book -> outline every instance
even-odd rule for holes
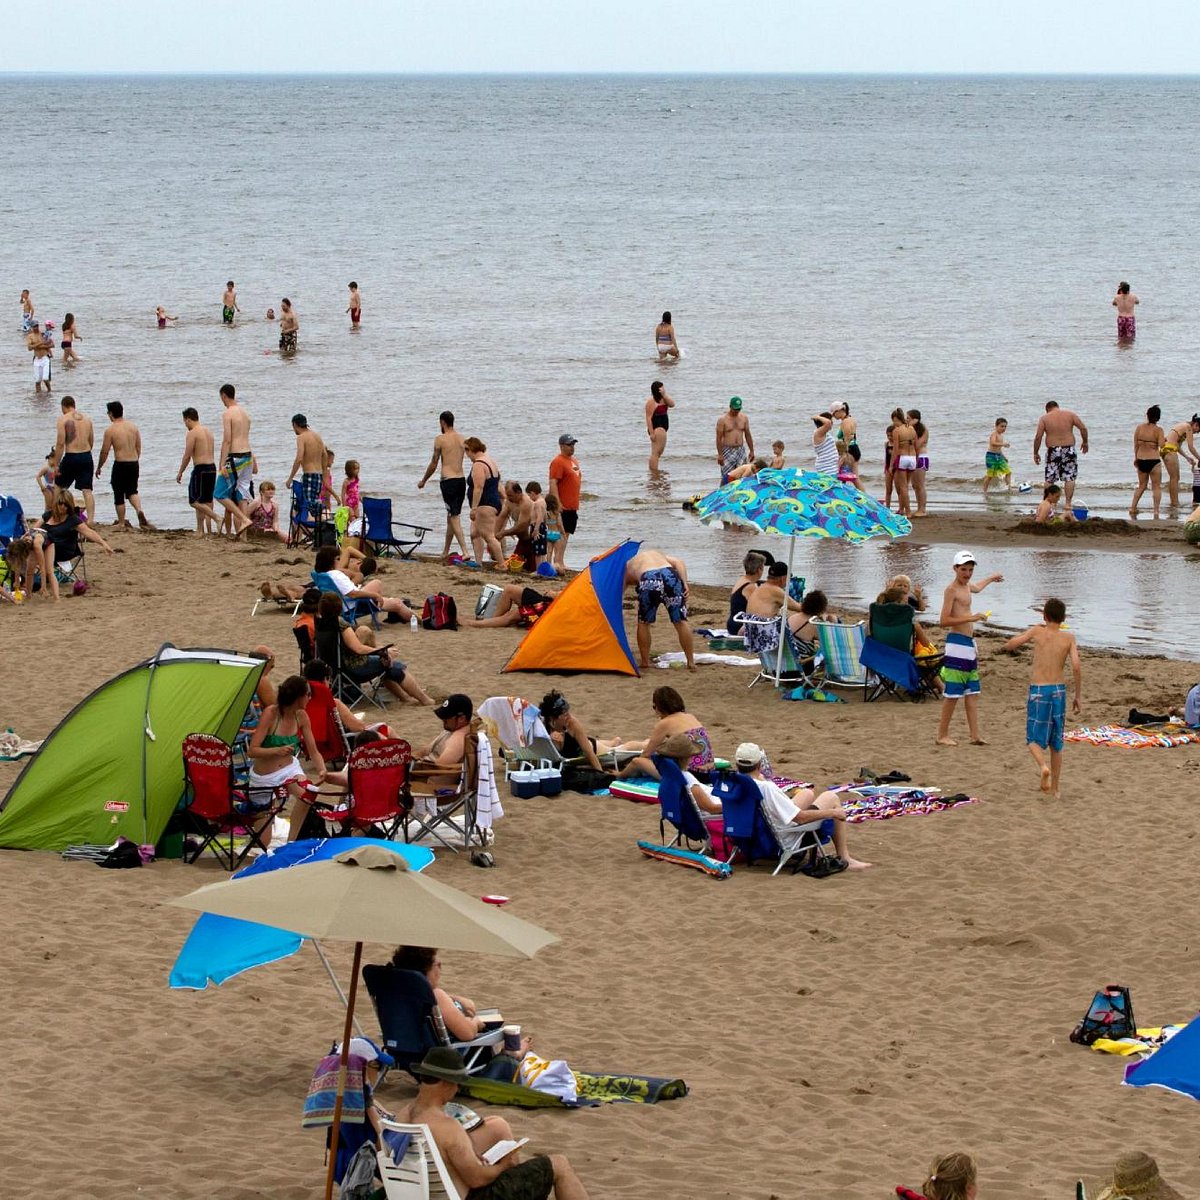
[[[502,1140],[491,1147],[481,1155],[482,1160],[489,1165],[494,1165],[501,1159],[513,1151],[528,1143],[529,1138],[522,1138],[518,1140]]]

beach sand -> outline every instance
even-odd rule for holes
[[[1044,799],[1023,741],[1027,662],[997,655],[998,640],[982,640],[982,725],[990,747],[935,748],[936,704],[787,704],[734,668],[647,672],[645,677],[497,675],[520,635],[512,630],[417,633],[396,625],[386,635],[429,690],[540,697],[551,683],[562,688],[589,729],[600,735],[645,736],[655,686],[676,685],[727,756],[747,736],[763,743],[780,769],[827,784],[848,780],[863,766],[903,769],[918,783],[979,795],[981,802],[943,813],[851,827],[851,849],[877,866],[821,881],[740,868],[725,882],[641,857],[635,839],[658,836],[657,810],[605,797],[507,800],[492,872],[440,855],[432,875],[469,892],[511,895],[511,909],[563,938],[531,962],[443,953],[447,986],[497,1007],[535,1036],[537,1049],[584,1068],[683,1076],[692,1092],[681,1102],[575,1111],[505,1111],[532,1151],[567,1152],[594,1197],[884,1197],[900,1182],[918,1187],[933,1153],[962,1148],[976,1154],[987,1200],[1067,1196],[1078,1172],[1101,1173],[1123,1149],[1145,1148],[1182,1192],[1200,1193],[1193,1101],[1159,1091],[1121,1088],[1122,1062],[1067,1041],[1097,987],[1127,983],[1142,1024],[1188,1020],[1200,1007],[1196,970],[1200,920],[1184,886],[1195,868],[1197,748],[1134,751],[1067,745],[1063,800]],[[304,1198],[320,1196],[322,1137],[299,1128],[311,1067],[340,1033],[339,1003],[310,950],[202,993],[170,991],[166,976],[193,918],[161,902],[223,876],[213,862],[112,873],[43,853],[1,853],[7,949],[0,974],[7,1009],[0,1140],[6,1196]],[[91,688],[170,641],[182,646],[274,647],[283,665],[295,663],[290,617],[275,610],[249,617],[260,579],[306,571],[307,556],[286,549],[203,544],[182,533],[112,535],[120,555],[89,554],[90,595],[4,611],[6,685],[0,724],[39,739]],[[1181,703],[1195,664],[1086,653],[1084,722],[1119,721],[1130,707]],[[386,564],[387,590],[417,599],[442,588],[468,609],[486,576],[424,564]],[[431,711],[392,708],[393,730],[419,745],[439,731]],[[723,592],[697,588],[692,608],[697,626],[724,618]],[[396,1076],[380,1097],[399,1105],[411,1089]],[[351,950],[331,944],[330,958],[345,980]],[[655,628],[655,651],[676,648],[665,620]],[[10,785],[17,767],[0,764],[0,788]]]

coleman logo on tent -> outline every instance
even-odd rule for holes
[[[128,802],[122,801],[109,801],[104,804],[104,811],[109,812],[114,812],[123,813],[129,811],[130,806]]]

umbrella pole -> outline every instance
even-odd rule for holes
[[[336,1099],[331,1130],[331,1137],[324,1195],[325,1200],[332,1200],[336,1158],[338,1149],[343,1101],[347,1072],[347,1065],[362,952],[362,942],[355,942],[351,979],[341,1046],[341,1052]]]
[[[321,962],[333,986],[344,1006],[348,1005],[347,997],[320,946],[319,942],[315,939],[311,939],[311,943]],[[366,1035],[355,1014],[354,1019],[354,1027],[361,1037]]]
[[[793,565],[795,542],[795,534],[790,537],[788,561],[788,575],[784,587],[785,598],[780,615],[781,624],[777,654],[776,672],[774,681],[775,687],[779,688],[782,672],[782,662],[784,647],[784,640],[787,635],[789,611],[787,601],[790,594],[789,591]]]

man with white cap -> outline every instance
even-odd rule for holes
[[[784,850],[828,820],[833,823],[832,836],[835,852],[848,869],[866,869],[872,865],[849,855],[845,822],[848,814],[841,806],[838,793],[826,791],[817,796],[812,788],[795,788],[788,794],[762,773],[766,755],[756,743],[746,742],[738,746],[735,755],[736,769],[754,779],[762,796],[762,810]]]
[[[955,746],[956,742],[949,737],[949,726],[957,701],[963,698],[971,744],[986,745],[980,734],[977,711],[980,688],[977,647],[973,636],[975,623],[987,620],[989,614],[972,612],[972,596],[994,582],[1003,582],[1003,575],[996,573],[981,580],[973,579],[977,560],[969,550],[957,552],[953,559],[954,581],[945,589],[939,624],[947,630],[944,661],[940,674],[945,691],[936,742],[940,745]]]

